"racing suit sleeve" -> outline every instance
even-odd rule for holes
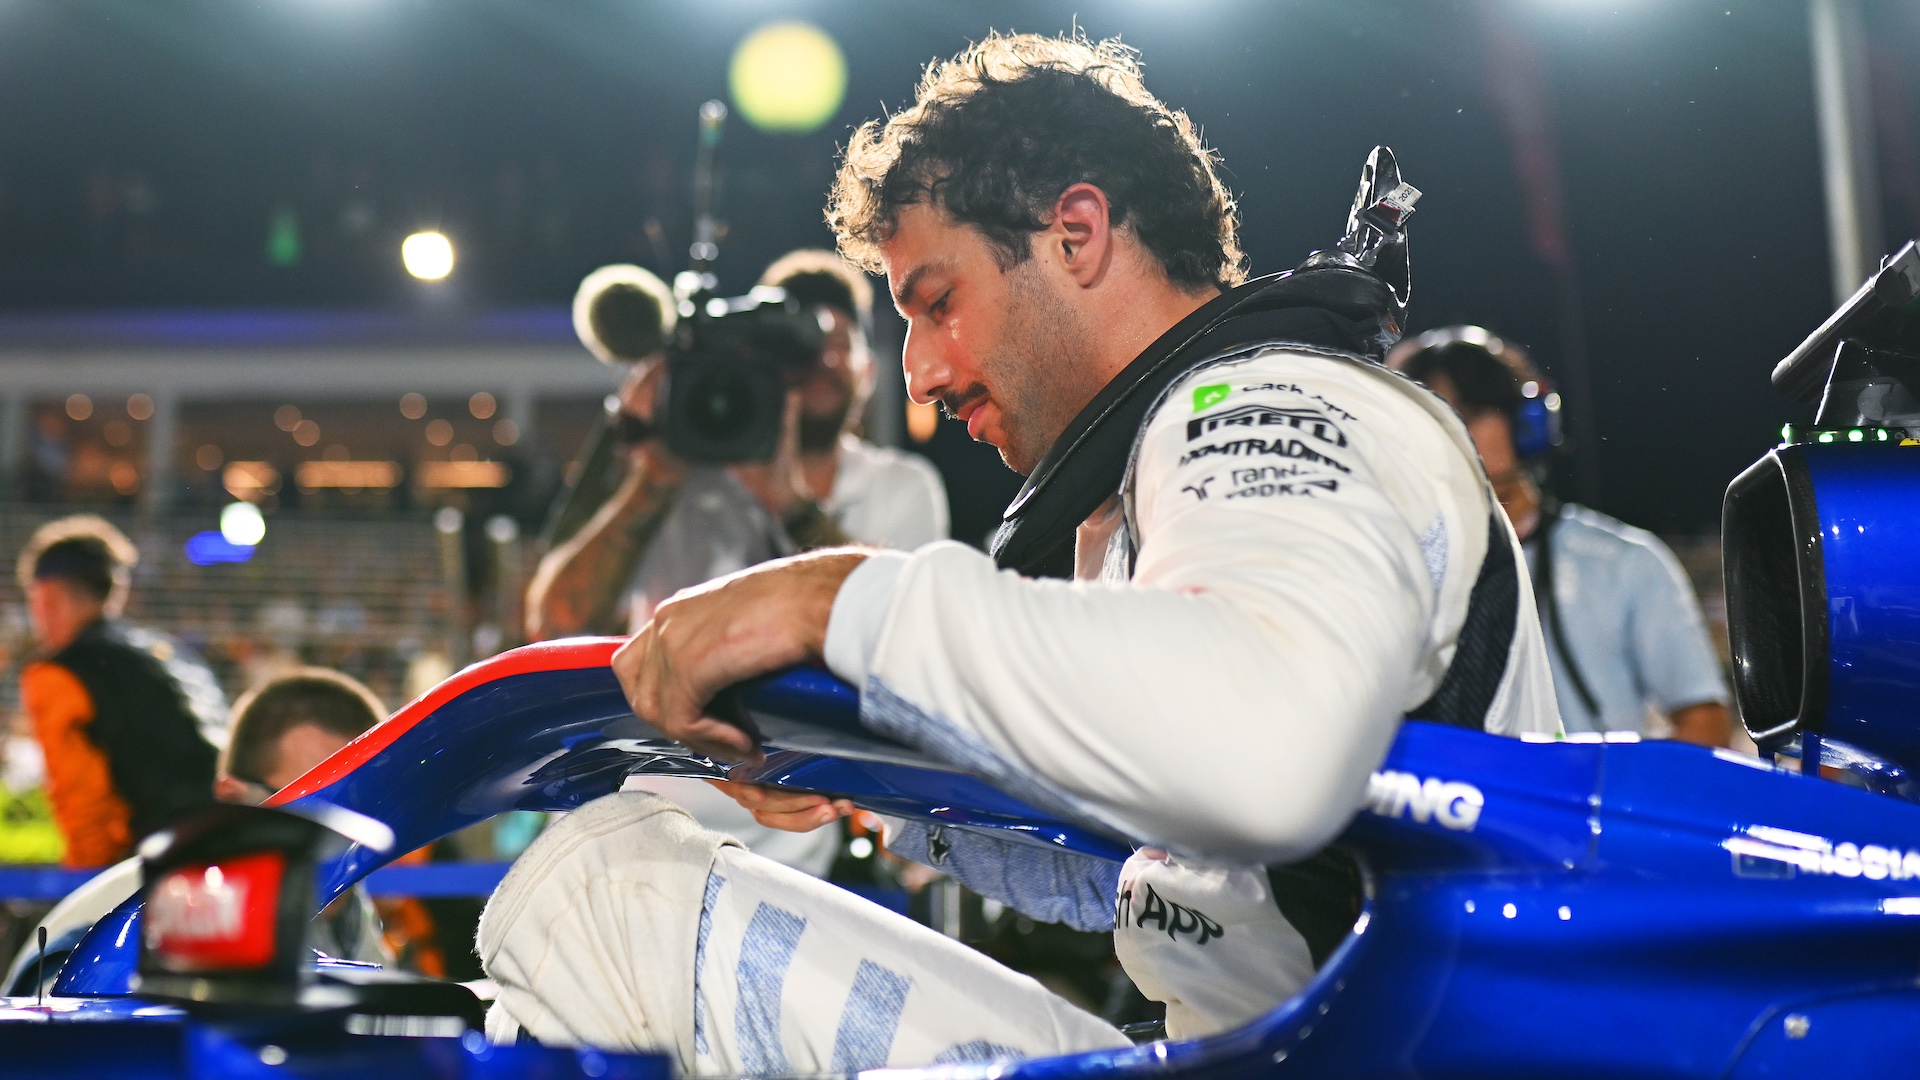
[[[1140,545],[1132,579],[1121,583],[1022,579],[961,544],[939,544],[860,567],[837,597],[829,632],[828,663],[863,687],[863,721],[1039,805],[1106,826],[1136,842],[1219,859],[1259,862],[1296,861],[1325,846],[1348,822],[1405,709],[1430,692],[1445,664],[1434,662],[1428,632],[1440,579],[1421,536],[1441,515],[1450,524],[1455,564],[1478,563],[1472,536],[1484,535],[1486,511],[1474,463],[1420,461],[1393,429],[1435,422],[1401,392],[1367,392],[1360,376],[1312,358],[1288,368],[1294,380],[1238,387],[1229,407],[1280,420],[1275,430],[1196,424],[1184,390],[1176,391],[1149,422],[1135,459],[1134,533]],[[1430,475],[1435,468],[1465,470],[1470,500],[1429,497],[1424,511],[1388,496],[1382,474]]]
[[[104,866],[120,860],[132,850],[131,810],[114,786],[107,757],[87,732],[96,715],[93,700],[80,680],[66,668],[47,661],[31,665],[21,674],[21,700],[46,760],[48,796],[54,818],[67,844],[63,864],[70,867]]]

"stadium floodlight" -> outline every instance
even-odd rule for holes
[[[446,278],[453,268],[455,260],[453,246],[445,235],[436,231],[422,231],[410,235],[403,241],[401,252],[403,264],[410,275],[418,279],[429,281],[437,281]]]
[[[237,546],[250,548],[259,544],[264,537],[266,529],[263,515],[257,507],[247,502],[235,502],[225,507],[220,516],[220,533],[227,542]]]
[[[733,100],[741,115],[755,127],[768,132],[805,133],[817,130],[834,116],[844,99],[848,72],[844,55],[832,37],[814,25],[795,19],[766,24],[746,36],[735,49],[729,68],[729,82]]]

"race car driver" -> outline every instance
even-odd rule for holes
[[[1323,851],[1352,816],[1403,715],[1511,734],[1560,730],[1544,653],[1519,552],[1459,421],[1438,397],[1362,357],[1372,346],[1345,315],[1304,304],[1273,278],[1243,283],[1232,202],[1187,119],[1146,92],[1133,54],[1117,44],[1020,36],[991,38],[927,73],[914,106],[859,130],[847,149],[829,213],[845,253],[884,272],[909,329],[904,362],[913,399],[940,402],[1030,479],[990,557],[947,542],[897,554],[833,549],[756,568],[675,597],[616,655],[615,668],[638,714],[693,747],[735,761],[757,753],[748,735],[703,711],[716,692],[738,679],[815,659],[861,687],[862,722],[1030,800],[1132,838],[1141,850],[1123,866],[955,833],[903,828],[893,842],[1034,917],[1118,930],[1120,956],[1141,987],[1167,1003],[1170,1035],[1200,1035],[1242,1023],[1298,989],[1358,910],[1353,865]],[[478,951],[501,992],[488,1026],[492,1037],[666,1049],[687,1072],[761,1074],[991,1060],[1124,1045],[1120,1033],[943,937],[742,851],[654,798],[624,793],[588,805],[542,835],[503,881],[480,924]],[[845,804],[748,789],[739,794],[765,824],[803,828],[831,821]]]

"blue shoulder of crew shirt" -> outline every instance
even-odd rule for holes
[[[1600,707],[1598,717],[1584,706],[1567,673],[1566,661],[1548,628],[1547,645],[1561,714],[1568,732],[1643,731],[1649,707],[1665,714],[1690,705],[1729,701],[1724,672],[1690,583],[1673,552],[1653,534],[1582,506],[1567,504],[1552,532],[1556,599],[1563,639]],[[1550,618],[1546,596],[1540,595],[1539,542],[1533,539],[1525,546],[1543,620]]]

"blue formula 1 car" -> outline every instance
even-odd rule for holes
[[[1920,254],[1911,243],[1775,371],[1776,386],[1820,409],[1728,489],[1725,540],[1735,679],[1745,723],[1770,758],[1634,740],[1525,742],[1417,722],[1405,723],[1341,843],[1365,869],[1367,901],[1346,939],[1301,994],[1244,1028],[1211,1038],[1007,1064],[905,1071],[906,1076],[1098,1077],[1789,1077],[1904,1072],[1920,1055],[1920,752],[1920,562],[1910,551],[1920,518]],[[236,810],[217,827],[186,824],[149,846],[146,890],[88,932],[43,1000],[12,998],[0,1005],[0,1074],[188,1076],[666,1076],[665,1059],[524,1046],[491,1047],[471,1029],[476,1005],[459,988],[386,977],[302,951],[301,921],[393,856],[510,809],[567,810],[614,791],[633,773],[723,776],[845,796],[867,809],[1118,859],[1131,850],[1123,838],[1044,813],[860,725],[856,692],[819,669],[798,669],[736,689],[726,706],[769,747],[765,763],[730,771],[665,739],[632,714],[607,664],[618,641],[583,639],[525,647],[469,668],[343,750],[279,796],[285,811]]]

